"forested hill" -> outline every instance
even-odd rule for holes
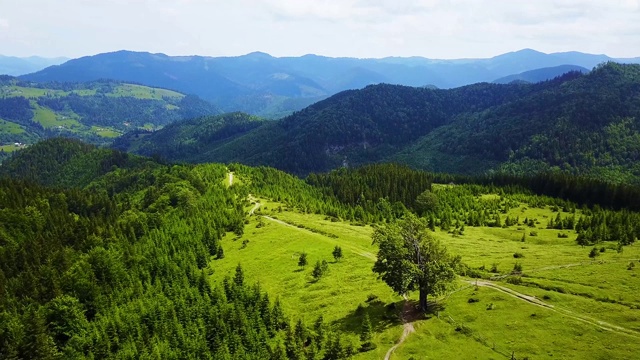
[[[114,141],[113,148],[125,151],[129,151],[148,156],[159,156],[160,158],[173,160],[187,158],[194,162],[206,162],[207,158],[206,154],[208,150],[226,143],[264,124],[264,119],[243,113],[229,113],[221,115],[200,117],[170,124],[165,127],[163,131],[152,132],[142,129],[125,134]]]
[[[154,129],[178,120],[219,113],[218,109],[211,104],[193,95],[186,95],[168,90],[111,81],[99,81],[82,84],[60,83],[40,83],[28,82],[3,75],[0,79],[0,147],[4,153],[16,149],[15,143],[28,145],[45,138],[60,136],[79,138],[97,144],[105,144],[126,131],[138,128]]]
[[[49,139],[20,152],[9,162],[1,165],[0,188],[0,359],[150,358],[255,359],[286,359],[286,351],[299,343],[312,344],[319,358],[345,359],[354,353],[354,348],[346,342],[343,334],[320,319],[290,319],[276,294],[267,294],[244,277],[241,265],[214,289],[209,282],[209,276],[219,270],[217,261],[225,256],[221,240],[227,232],[243,235],[247,189],[227,183],[228,169],[222,164],[186,165],[163,165],[154,161],[65,139]],[[237,171],[248,182],[255,175],[253,194],[265,194],[257,186],[271,180],[270,190],[283,193],[283,183],[289,187],[287,197],[305,197],[319,206],[327,206],[330,202],[320,201],[320,193],[296,178],[271,169],[247,169]],[[324,334],[320,336],[291,337],[295,325],[296,334]]]
[[[171,149],[171,154],[160,152],[171,160],[194,161],[237,161],[252,165],[267,165],[298,174],[328,170],[347,164],[351,166],[370,162],[397,161],[428,170],[470,174],[498,170],[519,174],[535,170],[561,170],[577,174],[602,175],[613,181],[635,182],[640,173],[637,162],[640,155],[639,128],[640,65],[625,65],[607,63],[584,75],[575,71],[539,84],[492,84],[482,83],[449,90],[444,90],[385,85],[376,85],[360,90],[342,92],[279,121],[266,124],[228,142],[199,145],[200,153],[195,158],[184,145]],[[159,148],[159,144],[146,144],[138,148]]]

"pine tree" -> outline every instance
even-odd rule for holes
[[[376,346],[372,342],[372,338],[373,330],[368,313],[367,312],[363,318],[361,332],[360,336],[361,346],[361,351],[368,351],[374,349]]]
[[[341,247],[340,247],[336,245],[332,253],[333,256],[336,261],[339,261],[343,256],[342,250]]]
[[[304,268],[308,263],[307,254],[306,252],[302,252],[299,257],[298,266]]]
[[[244,275],[243,270],[240,263],[236,267],[234,279],[234,284],[240,287],[242,287],[244,282]]]

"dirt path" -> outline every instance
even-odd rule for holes
[[[234,177],[234,173],[233,172],[229,172],[228,174],[228,178],[229,186],[232,186]]]
[[[335,240],[326,238],[321,234],[316,233],[310,230],[298,227],[281,220],[265,215],[261,215],[261,217],[275,223],[298,230],[299,231],[317,235],[322,237],[328,241],[332,243],[339,243]],[[368,252],[351,245],[341,243],[340,246],[350,251],[355,254],[376,261],[376,256],[372,253]],[[261,206],[260,202],[250,194],[248,197],[250,201],[256,202],[254,206],[249,212],[250,216],[254,214],[257,209]]]
[[[609,323],[582,315],[566,309],[560,308],[542,301],[533,296],[524,294],[503,286],[484,280],[468,280],[469,283],[476,286],[490,288],[505,293],[518,299],[547,309],[568,317],[581,322],[595,326],[603,330],[609,331],[639,339],[640,339],[640,332]]]
[[[403,332],[401,336],[394,346],[391,347],[387,352],[383,360],[389,360],[392,354],[406,339],[411,333],[416,332],[412,322],[406,321],[409,317],[408,315],[415,310],[411,308],[411,305],[406,295],[402,295],[405,301],[403,307],[401,318],[403,323]]]

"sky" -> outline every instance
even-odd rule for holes
[[[392,0],[86,0],[0,0],[0,54],[7,56],[77,57],[118,50],[146,51],[171,55],[235,56],[257,51],[265,52],[275,56],[298,56],[311,53],[325,56],[371,58],[394,56],[418,56],[441,59],[490,57],[507,52],[530,48],[544,52],[580,51],[617,57],[640,57],[640,0]]]

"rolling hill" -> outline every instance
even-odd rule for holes
[[[437,60],[418,57],[403,58],[393,57],[377,59],[335,58],[313,55],[280,58],[257,52],[235,57],[174,56],[139,52],[123,51],[95,55],[72,60],[22,77],[26,80],[45,82],[54,81],[92,81],[102,79],[112,79],[171,89],[187,94],[194,94],[214,103],[226,112],[241,111],[265,117],[275,118],[292,113],[320,100],[344,90],[357,89],[374,84],[385,83],[412,86],[434,85],[439,88],[453,88],[479,82],[490,82],[500,78],[532,70],[567,65],[579,66],[589,69],[605,61],[614,60],[604,55],[594,55],[575,52],[546,54],[530,49],[525,49],[486,59]],[[637,62],[639,59],[617,59],[622,62]]]
[[[0,144],[4,153],[32,143],[41,139],[56,136],[65,136],[78,138],[98,144],[105,144],[126,131],[138,128],[156,129],[177,120],[218,113],[219,109],[195,96],[188,96],[169,90],[111,81],[99,81],[81,84],[61,83],[40,83],[28,82],[9,77],[1,77],[0,82]]]
[[[517,173],[554,170],[604,177],[615,182],[637,182],[640,175],[638,142],[639,128],[640,65],[623,65],[608,62],[587,74],[571,72],[552,80],[535,84],[477,84],[449,90],[404,87],[395,85],[375,85],[362,89],[342,92],[279,121],[268,123],[223,143],[194,145],[200,149],[196,157],[175,147],[164,152],[158,144],[139,144],[131,149],[156,149],[169,160],[241,162],[253,165],[268,165],[299,174],[328,170],[336,167],[382,161],[399,161],[421,169],[471,174],[495,170]],[[175,139],[172,143],[186,143],[194,139]]]

